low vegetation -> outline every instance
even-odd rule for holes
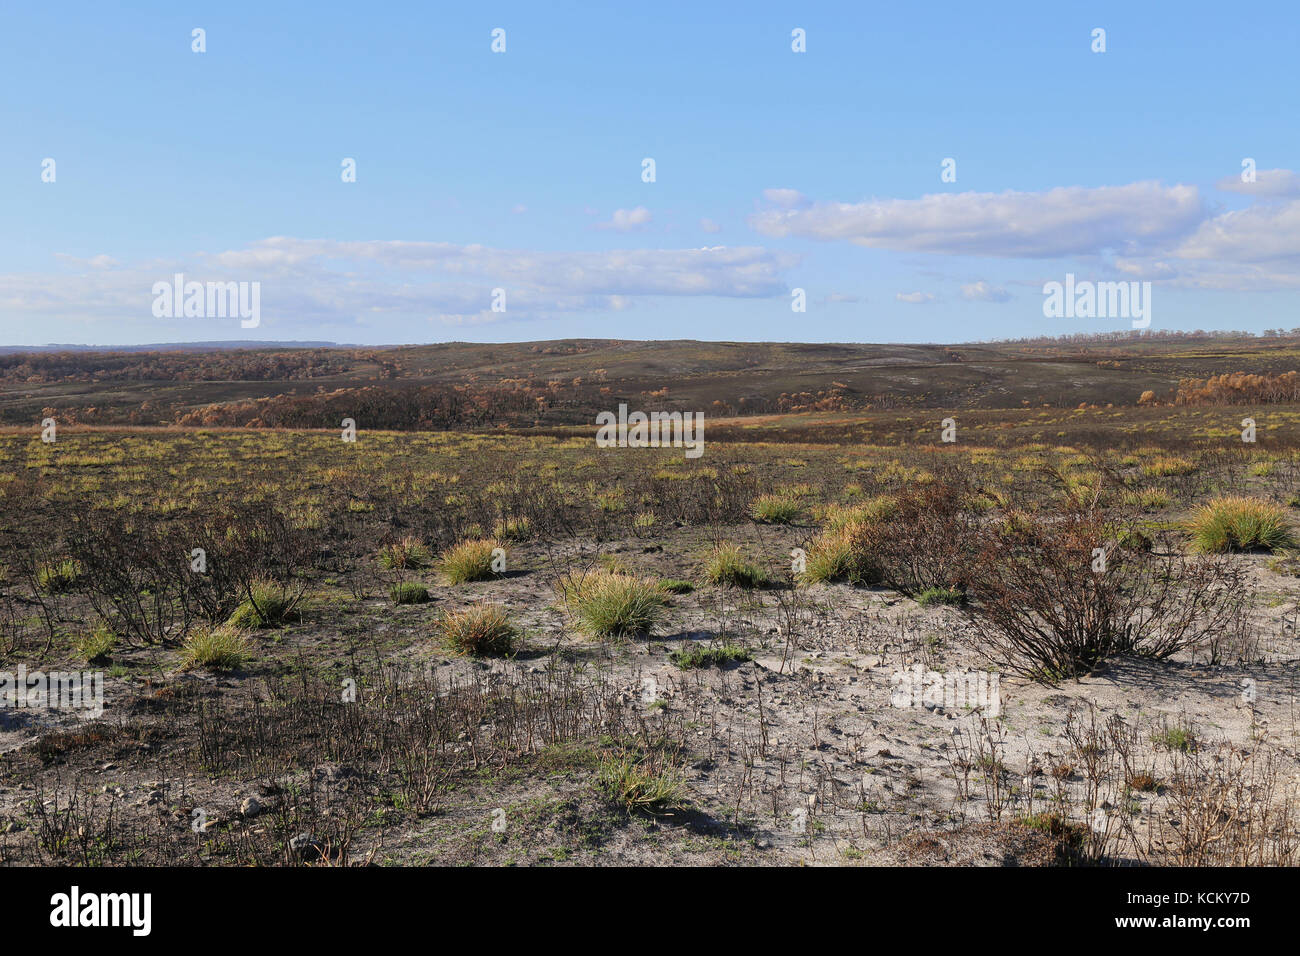
[[[1194,546],[1202,552],[1217,553],[1229,551],[1272,551],[1295,547],[1296,543],[1286,510],[1272,502],[1241,496],[1225,496],[1214,499],[1195,512],[1190,521],[1190,531]]]
[[[437,623],[437,631],[443,641],[458,652],[475,656],[503,656],[512,653],[518,632],[504,608],[490,604],[478,604],[444,614]]]

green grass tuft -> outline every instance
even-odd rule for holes
[[[1216,553],[1228,551],[1277,550],[1297,546],[1284,508],[1268,501],[1240,496],[1225,496],[1212,500],[1194,514],[1189,525],[1193,545],[1197,551]]]

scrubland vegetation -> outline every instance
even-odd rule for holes
[[[588,429],[530,433],[361,431],[355,444],[324,431],[62,429],[52,444],[30,428],[0,434],[0,671],[103,670],[104,714],[5,709],[0,727],[0,862],[11,864],[250,864],[674,862],[967,863],[1262,865],[1297,862],[1297,667],[1300,410],[1172,405],[958,413],[958,441],[939,442],[941,415],[913,409],[710,424],[704,457],[688,461],[678,449],[596,449]],[[998,678],[999,705],[899,693],[913,670],[942,685],[975,672]],[[1244,414],[1256,419],[1258,441],[1240,440]]]

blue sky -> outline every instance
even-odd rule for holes
[[[259,338],[374,343],[598,337],[837,341],[950,341],[1128,328],[1126,318],[1046,319],[1042,307],[1045,281],[1151,281],[1152,329],[1300,327],[1300,58],[1300,16],[1293,4],[971,3],[956,4],[756,3],[339,4],[306,3],[7,5],[0,17],[0,344],[127,343]],[[156,318],[152,285],[179,272],[188,280],[260,282],[261,324],[249,330],[227,317]],[[806,30],[806,53],[791,51],[792,29]],[[1256,182],[1241,183],[1242,159],[1256,161]],[[206,53],[191,51],[193,28],[206,30]],[[356,160],[356,183],[340,179],[343,158]],[[491,52],[493,28],[505,29],[506,52]],[[791,311],[794,288],[806,290],[807,312]],[[943,159],[956,160],[956,182],[941,181]],[[1106,30],[1106,53],[1092,52],[1094,28]],[[656,182],[642,182],[643,158],[655,159]],[[55,182],[42,182],[44,159],[55,160]],[[496,288],[505,289],[505,312],[490,309]]]

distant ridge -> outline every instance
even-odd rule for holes
[[[326,341],[289,341],[238,340],[226,341],[183,342],[130,345],[49,344],[38,346],[0,346],[0,354],[8,354],[30,352],[138,352],[161,351],[211,351],[241,349],[300,348],[350,348],[354,347]]]

